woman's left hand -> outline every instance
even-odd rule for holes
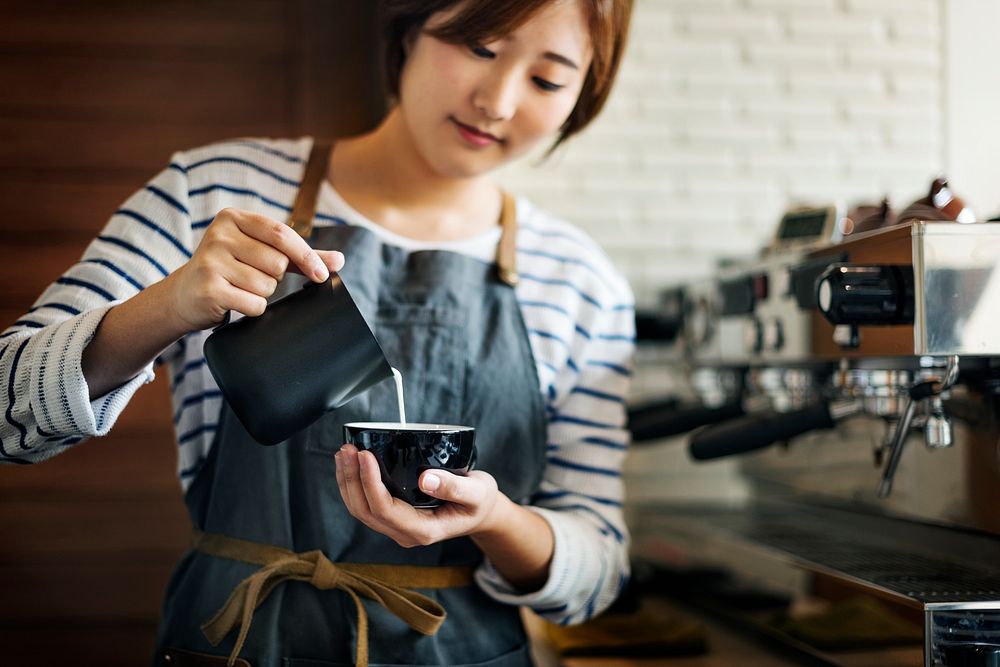
[[[359,451],[354,445],[345,444],[335,456],[337,482],[345,504],[351,514],[370,528],[388,536],[404,547],[425,546],[458,536],[469,535],[492,527],[496,524],[501,495],[494,477],[482,471],[472,471],[466,477],[439,470],[426,470],[419,479],[420,489],[429,495],[446,502],[433,510],[415,508],[403,501],[391,496],[381,479],[378,463],[371,452]]]

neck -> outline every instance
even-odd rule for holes
[[[329,172],[331,181],[344,199],[369,219],[405,236],[430,240],[455,239],[474,235],[497,223],[500,197],[497,188],[485,177],[455,178],[438,173],[422,157],[413,142],[400,114],[394,108],[376,129],[365,135],[338,141],[334,150]]]

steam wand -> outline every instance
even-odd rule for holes
[[[890,495],[894,477],[918,402],[931,397],[937,396],[951,387],[957,380],[959,368],[959,358],[956,354],[947,358],[947,364],[943,378],[929,379],[923,379],[913,384],[909,389],[906,403],[901,417],[897,424],[891,440],[889,457],[882,474],[882,478],[877,493],[879,498],[885,498]]]

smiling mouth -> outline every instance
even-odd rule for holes
[[[484,132],[474,127],[461,122],[451,116],[450,119],[462,133],[465,136],[476,143],[503,143],[503,140],[496,136],[487,132]]]

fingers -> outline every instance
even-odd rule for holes
[[[373,519],[386,520],[396,502],[382,482],[378,464],[371,452],[359,451],[352,445],[348,444],[342,447],[335,456],[337,464],[337,479],[346,504],[353,515],[367,522]]]
[[[232,249],[232,255],[236,260],[280,281],[289,266],[289,258],[277,249],[253,238],[243,235],[242,242],[236,243]]]
[[[222,289],[223,295],[219,301],[225,306],[219,319],[223,318],[226,311],[235,311],[244,315],[254,317],[263,314],[267,306],[267,298],[230,284]]]
[[[287,225],[264,216],[245,211],[229,213],[232,220],[244,234],[278,250],[288,258],[292,264],[304,275],[317,282],[321,282],[329,278],[329,268],[316,251],[312,249],[304,239]]]
[[[221,272],[223,277],[234,287],[265,299],[275,292],[278,284],[277,278],[254,267],[240,262],[233,262],[222,267]]]
[[[357,457],[359,465],[359,474],[362,488],[372,515],[384,521],[392,522],[392,512],[395,506],[399,501],[393,498],[381,480],[381,472],[377,461],[371,452],[359,452]]]
[[[429,543],[427,537],[404,529],[408,525],[412,526],[419,523],[418,511],[407,504],[392,497],[382,482],[378,464],[371,452],[360,452],[352,445],[345,445],[335,456],[337,464],[337,481],[344,502],[350,514],[369,527],[388,536],[404,547],[411,547]]]
[[[174,314],[179,329],[198,330],[217,325],[229,310],[253,316],[262,314],[286,271],[292,270],[318,282],[326,280],[332,272],[344,267],[343,253],[329,250],[317,251],[310,248],[306,241],[285,224],[259,214],[227,207],[220,211],[209,226],[190,260],[168,276],[163,293],[165,306]]]
[[[342,252],[330,250],[317,250],[316,252],[331,272],[337,272],[341,270],[345,263],[345,258]]]
[[[252,241],[240,244],[233,253],[236,258],[280,280],[287,269],[318,281],[326,280],[330,272],[340,271],[345,263],[344,255],[338,250],[314,250],[297,234],[281,223],[249,212],[240,212],[240,216],[234,216],[233,221],[242,233]],[[285,231],[278,231],[270,226],[278,224]],[[268,241],[269,234],[274,234],[272,240],[278,240],[273,243]]]
[[[427,470],[420,476],[419,483],[421,490],[435,498],[460,505],[474,507],[480,505],[486,495],[497,488],[495,480],[491,475],[481,471],[474,471],[465,476],[460,476],[441,470]]]
[[[352,445],[344,445],[335,456],[337,464],[337,479],[343,499],[351,514],[359,519],[370,514],[364,492],[360,485],[360,474],[357,449]]]

